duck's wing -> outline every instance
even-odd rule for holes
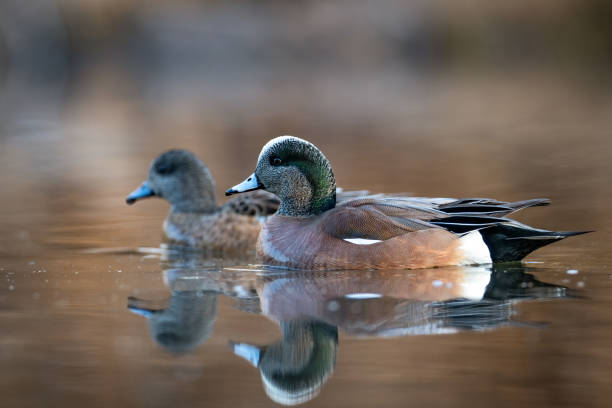
[[[489,216],[487,211],[483,215],[473,211],[465,213],[447,213],[439,208],[439,205],[426,199],[414,200],[410,197],[373,196],[361,197],[341,203],[336,207],[336,213],[329,224],[328,232],[339,238],[359,238],[385,240],[400,235],[424,229],[441,228],[460,235],[476,230],[503,223],[513,223],[510,219]]]
[[[509,213],[532,206],[546,205],[550,202],[544,198],[510,203],[484,199],[455,200],[444,205],[436,205],[426,201],[416,202],[408,198],[386,197],[361,198],[342,203],[333,210],[337,212],[326,224],[326,232],[335,237],[346,240],[357,238],[372,240],[385,240],[416,231],[435,228],[443,229],[461,236],[473,231],[478,231],[489,249],[492,262],[501,262],[518,261],[534,250],[543,246],[570,236],[582,234],[589,231],[551,231],[533,228],[508,218],[493,215]]]
[[[527,207],[549,205],[549,199],[534,199],[515,202],[505,202],[483,198],[456,199],[444,198],[435,198],[377,195],[371,195],[352,199],[339,203],[338,208],[347,208],[355,209],[353,217],[362,219],[361,224],[369,225],[368,219],[384,225],[393,225],[392,230],[398,234],[430,228],[442,228],[460,235],[473,231],[501,224],[508,224],[525,227],[521,224],[503,216]],[[383,236],[389,232],[383,232]]]
[[[264,190],[257,190],[238,195],[223,204],[222,208],[227,209],[238,214],[259,217],[264,217],[274,214],[278,209],[280,202],[277,196]]]
[[[445,214],[434,209],[421,208],[404,203],[399,203],[387,198],[382,200],[369,198],[348,201],[340,204],[326,215],[324,223],[325,233],[340,239],[354,239],[385,240],[411,232],[427,229],[435,229],[442,228],[427,221]]]

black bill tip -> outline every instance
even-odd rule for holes
[[[148,181],[145,181],[135,190],[127,197],[125,201],[127,205],[132,205],[137,201],[144,198],[150,197],[155,195],[155,193],[150,187]]]

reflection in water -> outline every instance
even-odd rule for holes
[[[234,265],[241,262],[236,259],[228,259],[212,258],[205,252],[174,246],[163,245],[159,248],[113,248],[109,250],[101,250],[107,253],[131,253],[157,255],[168,268],[163,271],[164,282],[171,291],[171,297],[162,308],[158,302],[134,297],[128,298],[128,307],[131,311],[148,319],[153,340],[166,349],[175,353],[183,353],[192,351],[207,340],[212,333],[217,315],[218,294],[222,293],[226,295],[248,300],[249,293],[232,291],[231,283],[222,278],[221,268],[225,263]]]
[[[159,345],[174,353],[183,353],[192,351],[207,340],[212,333],[217,315],[217,305],[219,292],[204,284],[206,281],[190,278],[194,276],[189,270],[171,269],[164,271],[165,280],[172,293],[169,303],[165,308],[155,308],[152,303],[132,297],[128,298],[128,306],[131,311],[147,318],[150,324],[151,336]]]
[[[346,333],[355,336],[398,336],[402,335],[446,333],[468,328],[480,329],[516,323],[511,320],[514,301],[526,299],[562,297],[566,296],[566,288],[540,282],[519,265],[488,267],[459,267],[412,271],[348,272],[303,273],[297,272],[278,275],[261,275],[253,284],[259,296],[262,313],[276,321],[285,321],[299,319],[315,319],[340,328]]]
[[[518,300],[567,296],[566,288],[541,282],[525,272],[525,268],[519,265],[512,266],[439,268],[431,270],[394,272],[344,272],[264,274],[252,281],[260,299],[262,313],[280,324],[282,340],[272,345],[260,347],[245,343],[229,342],[234,353],[246,359],[259,369],[266,392],[273,401],[286,405],[299,404],[315,397],[332,373],[336,361],[338,328],[351,335],[378,337],[451,333],[461,330],[484,330],[517,323],[512,320],[514,302]]]
[[[232,351],[259,369],[266,394],[273,400],[284,405],[299,404],[314,398],[334,371],[338,348],[338,330],[356,337],[389,337],[454,333],[464,330],[489,330],[507,325],[541,326],[514,321],[514,302],[531,299],[561,298],[569,296],[567,288],[538,281],[524,266],[513,264],[488,267],[459,267],[406,271],[285,272],[232,268],[222,270],[193,268],[194,262],[175,259],[172,265],[192,265],[187,268],[174,268],[164,271],[164,278],[172,293],[168,307],[160,309],[145,306],[148,302],[130,298],[130,310],[148,317],[152,336],[157,343],[174,352],[185,352],[193,350],[211,335],[217,312],[217,296],[221,294],[238,300],[237,306],[240,310],[259,313],[278,323],[281,330],[281,340],[272,344],[260,346],[241,341],[229,341]]]
[[[332,373],[335,365],[338,347],[338,328],[321,322],[313,320],[294,320],[280,323],[282,338],[279,342],[262,347],[246,343],[229,343],[234,353],[246,359],[259,369],[266,393],[274,401],[284,405],[293,405],[305,402],[315,397],[319,393],[322,386]]]

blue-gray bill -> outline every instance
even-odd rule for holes
[[[234,194],[241,193],[256,190],[264,188],[263,184],[260,182],[255,173],[251,174],[246,180],[241,183],[234,186],[226,191],[224,195],[229,196]]]
[[[141,199],[150,197],[155,195],[154,191],[149,187],[148,181],[145,181],[135,190],[126,197],[126,204],[130,205]]]

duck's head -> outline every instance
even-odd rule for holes
[[[301,404],[310,400],[317,396],[334,371],[338,350],[338,328],[319,321],[297,321],[280,322],[283,337],[281,341],[267,346],[261,347],[246,343],[238,343],[230,342],[230,347],[236,355],[244,358],[259,369],[266,394],[274,401],[283,405],[294,405]]]
[[[128,298],[128,309],[133,313],[143,316],[149,321],[151,336],[155,342],[171,352],[178,353],[184,353],[192,351],[207,340],[212,334],[217,315],[218,292],[204,291],[173,291],[170,303],[165,309],[146,308],[146,302],[136,298]]]
[[[163,198],[170,202],[173,212],[210,212],[216,208],[215,187],[212,176],[208,168],[193,153],[183,150],[169,150],[157,157],[150,166],[148,179],[144,182],[126,198],[126,204],[132,204],[138,200],[154,196]]]
[[[336,186],[334,176],[329,162],[319,149],[311,143],[300,138],[289,136],[282,136],[271,140],[263,148],[259,156],[255,172],[243,182],[226,191],[226,195],[234,194],[259,189],[264,189],[278,196],[281,202],[278,214],[290,216],[303,217],[319,214],[334,207],[336,202]]]

